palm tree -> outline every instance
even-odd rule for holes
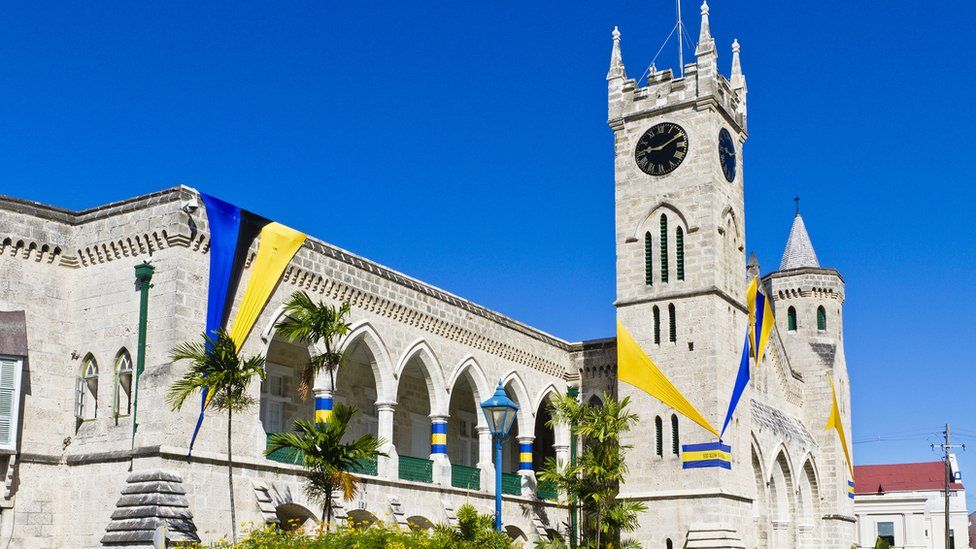
[[[554,428],[564,422],[569,424],[573,433],[581,439],[583,450],[576,463],[560,465],[549,457],[538,475],[541,481],[550,482],[581,502],[585,524],[590,525],[596,548],[601,548],[604,534],[610,540],[618,538],[621,532],[633,531],[637,526],[638,514],[647,508],[643,503],[617,500],[620,485],[628,471],[623,455],[629,447],[620,443],[620,435],[628,431],[639,419],[638,415],[628,412],[629,398],[617,401],[605,392],[602,404],[579,403],[576,398],[565,395],[555,398],[552,405],[552,417],[547,425]]]
[[[335,370],[344,362],[344,355],[338,350],[340,340],[349,332],[349,324],[345,321],[350,311],[350,305],[344,302],[336,308],[321,301],[315,302],[305,291],[295,291],[285,305],[284,318],[276,324],[277,332],[290,342],[300,341],[310,346],[322,341],[324,352],[312,356],[302,373],[299,388],[300,395],[303,400],[307,399],[314,383],[315,376],[323,369],[329,372],[333,389]]]
[[[237,534],[233,476],[232,431],[233,412],[247,409],[254,400],[246,392],[254,376],[264,379],[264,357],[256,356],[244,359],[238,353],[236,344],[223,329],[215,333],[215,339],[203,333],[203,342],[184,342],[171,350],[170,357],[172,361],[187,360],[191,363],[184,375],[170,386],[166,399],[171,404],[173,411],[179,411],[189,396],[198,391],[206,395],[205,408],[210,409],[226,410],[228,419],[227,430],[228,480],[232,529],[232,539],[236,544]]]
[[[310,499],[320,502],[323,506],[322,516],[327,527],[331,525],[333,509],[332,493],[340,489],[345,501],[351,500],[359,492],[360,478],[349,471],[365,461],[375,460],[382,453],[378,450],[385,442],[371,435],[364,435],[349,442],[343,442],[351,420],[357,412],[354,408],[337,403],[329,417],[323,421],[296,420],[292,432],[270,434],[265,455],[284,449],[290,450],[302,464],[307,474],[305,490]]]

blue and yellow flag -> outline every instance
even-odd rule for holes
[[[682,469],[708,468],[717,467],[727,469],[731,469],[731,447],[720,442],[710,442],[698,444],[682,445]]]
[[[758,278],[754,277],[747,289],[747,305],[749,313],[749,326],[750,342],[752,349],[752,355],[755,359],[757,366],[761,361],[775,322],[770,303]]]
[[[259,234],[261,238],[257,256],[254,261],[252,273],[230,335],[239,349],[247,336],[290,260],[305,241],[306,235],[240,208],[210,195],[200,193],[206,211],[210,235],[209,249],[210,265],[205,333],[209,338],[227,326],[233,302],[243,271],[250,245]],[[191,453],[212,396],[205,388],[201,394],[201,408],[188,446]]]
[[[651,360],[631,336],[622,323],[618,319],[617,324],[617,339],[618,379],[644,391],[717,436],[718,432],[704,417],[684,396]]]

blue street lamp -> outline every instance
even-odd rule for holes
[[[516,414],[519,409],[518,405],[507,396],[500,380],[493,397],[481,403],[481,407],[484,413],[495,444],[495,530],[502,531],[501,509],[502,501],[502,443],[508,436],[510,429],[516,418]]]

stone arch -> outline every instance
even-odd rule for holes
[[[533,433],[535,437],[533,444],[533,468],[536,472],[542,469],[547,459],[557,459],[555,448],[557,444],[569,444],[568,428],[561,425],[554,427],[547,425],[552,417],[549,405],[552,397],[560,394],[555,385],[550,383],[538,393],[533,406],[535,421]]]
[[[797,524],[798,536],[801,547],[815,546],[816,540],[820,539],[821,498],[820,493],[819,475],[813,455],[809,454],[802,460],[803,464],[798,474],[797,485]]]
[[[429,531],[433,529],[435,525],[431,520],[426,517],[420,516],[411,516],[406,519],[408,527],[412,530]]]
[[[296,420],[310,420],[314,418],[314,395],[309,395],[307,399],[302,400],[299,389],[302,373],[310,362],[313,351],[312,347],[301,342],[291,342],[280,336],[274,328],[269,337],[265,342],[264,354],[265,358],[265,379],[260,383],[259,404],[259,419],[265,433],[290,432]],[[319,377],[330,378],[326,372],[320,372]]]
[[[446,397],[448,393],[440,364],[428,343],[421,338],[410,345],[399,361],[394,371],[392,394],[397,395],[401,377],[412,360],[416,359],[424,376],[430,401],[430,415],[446,415],[448,411]]]
[[[493,392],[479,364],[469,355],[463,359],[454,370],[448,381],[448,403],[447,450],[451,464],[466,467],[476,467],[481,463],[479,426],[487,429],[487,423],[480,406],[481,402],[488,399]]]
[[[472,388],[476,393],[479,403],[489,398],[493,391],[493,387],[489,383],[483,369],[480,365],[472,356],[468,355],[455,367],[446,384],[449,393],[452,392],[457,382],[463,375],[467,375],[470,383],[472,381]]]
[[[544,404],[544,400],[554,395],[558,396],[561,394],[554,383],[550,383],[538,393],[533,401],[532,409],[538,414],[538,412]]]
[[[756,494],[753,500],[753,518],[756,526],[754,547],[769,547],[769,510],[767,492],[767,477],[764,465],[764,459],[760,444],[752,432],[751,457]]]
[[[685,215],[676,206],[669,202],[665,201],[661,201],[651,208],[648,212],[634,228],[632,236],[632,240],[637,241],[643,238],[644,233],[649,231],[653,237],[659,237],[657,221],[661,214],[663,213],[676,222],[675,227],[682,227],[686,235],[691,234],[697,231],[699,227],[691,227]]]
[[[769,482],[769,509],[772,526],[770,546],[787,549],[795,547],[795,537],[796,511],[795,494],[796,478],[786,448],[780,445],[769,468],[770,473]]]
[[[507,389],[511,384],[514,399],[520,408],[518,414],[517,420],[519,431],[523,433],[531,432],[532,424],[534,418],[534,414],[531,408],[532,402],[530,398],[525,385],[517,371],[512,370],[502,378],[502,386]]]
[[[527,542],[528,538],[522,529],[514,525],[505,525],[504,528],[505,533],[513,540],[518,541]]]
[[[340,344],[339,351],[345,355],[357,344],[363,343],[371,356],[371,367],[376,384],[377,396],[378,401],[392,401],[391,390],[393,386],[392,373],[392,368],[389,351],[378,333],[368,321],[359,321],[351,325],[349,332]],[[327,386],[322,384],[325,380],[316,377],[316,386]],[[337,381],[341,373],[337,371]]]
[[[275,507],[275,514],[280,528],[287,532],[302,530],[307,528],[317,520],[316,515],[305,506],[291,502],[283,503]]]
[[[380,522],[377,516],[368,510],[362,509],[352,509],[347,514],[346,523],[352,527],[366,528]]]

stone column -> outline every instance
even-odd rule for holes
[[[477,466],[480,471],[480,484],[481,490],[489,494],[494,495],[495,491],[495,469],[493,465],[493,438],[487,425],[478,425],[476,429],[479,441],[479,460]]]
[[[518,473],[521,478],[521,487],[522,495],[529,497],[535,496],[536,490],[536,479],[533,467],[533,444],[535,437],[530,435],[521,435],[517,437],[518,442],[519,468]]]
[[[570,460],[570,429],[568,424],[564,422],[559,422],[554,429],[554,447],[557,463],[560,467],[564,467],[568,465]]]
[[[323,422],[331,417],[334,405],[334,400],[333,391],[329,389],[317,387],[313,389],[314,396],[315,416],[314,418],[316,422]]]
[[[378,437],[384,442],[380,450],[387,456],[380,456],[378,463],[378,476],[389,479],[394,480],[398,479],[398,457],[395,446],[393,442],[393,421],[396,402],[388,401],[390,402],[376,402],[378,418]]]
[[[451,486],[451,466],[447,452],[447,435],[448,415],[435,415],[431,414],[431,451],[430,458],[433,463],[432,481],[436,484],[446,486]]]

